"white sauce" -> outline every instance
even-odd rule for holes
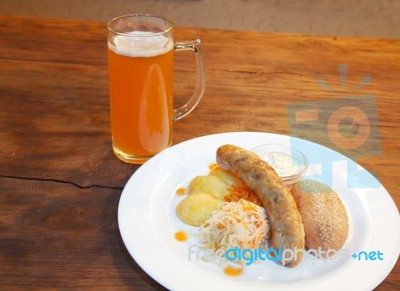
[[[294,175],[298,174],[300,170],[300,166],[295,164],[291,156],[287,154],[280,152],[276,152],[270,151],[272,152],[265,152],[259,153],[257,154],[261,157],[260,158],[267,162],[277,173],[280,177],[285,177]]]

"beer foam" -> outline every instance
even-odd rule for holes
[[[113,43],[108,42],[108,48],[118,54],[127,56],[132,57],[150,57],[160,55],[165,53],[171,50],[174,46],[174,42],[170,39],[160,34],[148,32],[138,31],[133,31],[129,33],[124,35],[118,35],[114,36]]]

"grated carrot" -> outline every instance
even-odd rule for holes
[[[257,205],[262,206],[259,198],[255,192],[249,188],[248,187],[232,186],[231,186],[229,190],[230,193],[224,197],[224,200],[228,202],[236,202],[242,199],[249,201]]]

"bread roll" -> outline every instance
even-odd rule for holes
[[[296,202],[302,218],[305,232],[305,244],[308,249],[327,251],[331,249],[336,251],[342,248],[347,239],[349,225],[347,213],[345,208],[337,193],[328,186],[320,182],[312,180],[302,180],[293,186],[291,190],[293,196]]]

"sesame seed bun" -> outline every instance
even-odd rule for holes
[[[337,193],[328,186],[320,182],[312,180],[302,180],[293,186],[291,190],[293,196],[295,200],[303,222],[305,233],[305,244],[308,249],[318,250],[319,248],[324,252],[331,250],[338,250],[342,248],[347,239],[349,226],[348,218],[346,210]]]

